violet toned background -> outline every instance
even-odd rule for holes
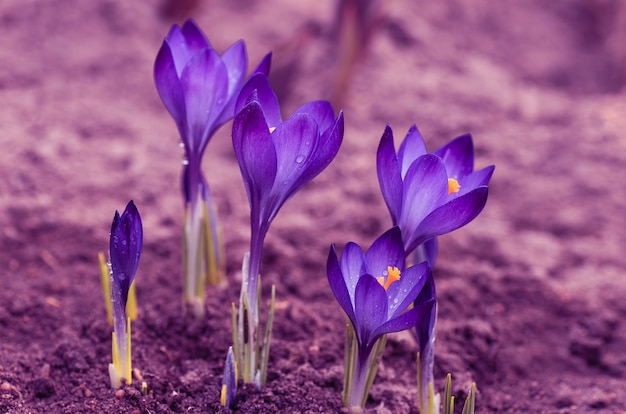
[[[391,224],[376,178],[375,153],[386,123],[390,123],[399,139],[416,122],[430,150],[467,131],[474,135],[477,169],[496,163],[486,210],[466,228],[441,238],[436,274],[439,308],[435,374],[440,384],[449,370],[454,374],[455,393],[462,397],[472,381],[478,382],[477,412],[624,412],[626,284],[624,188],[626,148],[623,85],[625,77],[626,6],[617,1],[524,2],[462,1],[436,2],[402,0],[386,3],[362,62],[355,69],[342,105],[346,120],[344,144],[333,164],[284,207],[267,236],[263,267],[265,298],[271,283],[277,284],[277,309],[267,388],[260,392],[244,387],[235,406],[239,412],[335,412],[341,408],[344,318],[327,285],[325,263],[329,245],[354,241],[366,247]],[[159,100],[152,79],[153,60],[170,25],[192,14],[218,51],[244,37],[252,66],[269,50],[274,50],[273,77],[286,114],[310,99],[329,98],[337,61],[332,29],[335,1],[211,1],[164,18],[162,2],[4,0],[0,6],[0,284],[0,412],[210,412],[218,409],[224,355],[230,343],[229,306],[238,297],[240,260],[248,244],[248,205],[230,140],[230,123],[220,129],[208,147],[203,165],[222,219],[230,285],[207,294],[208,318],[181,327],[181,204],[179,190],[180,152],[176,127]],[[98,276],[97,253],[106,249],[111,216],[132,197],[141,212],[144,226],[144,250],[136,279],[140,317],[133,327],[133,362],[152,392],[143,398],[137,381],[118,399],[108,385],[111,328],[106,324]],[[370,412],[416,413],[415,340],[406,334],[391,337],[367,406]]]

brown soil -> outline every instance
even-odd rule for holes
[[[435,373],[441,385],[447,371],[454,374],[454,392],[462,399],[473,380],[478,384],[478,413],[625,413],[626,401],[625,215],[626,149],[623,84],[626,71],[624,51],[626,12],[619,1],[505,2],[478,0],[470,2],[385,1],[360,62],[356,65],[342,99],[346,122],[345,142],[335,162],[282,209],[269,232],[262,270],[266,297],[271,283],[277,286],[278,298],[268,384],[261,392],[247,386],[239,392],[235,413],[329,413],[341,411],[344,318],[327,285],[324,262],[331,242],[369,244],[391,224],[375,178],[375,150],[386,123],[393,125],[397,143],[412,123],[418,124],[431,150],[465,131],[474,134],[478,167],[497,164],[485,212],[466,228],[442,238],[436,274],[440,305]],[[275,51],[273,78],[287,114],[305,101],[329,97],[338,75],[333,3],[309,0],[298,2],[277,1],[184,2],[189,8],[175,11],[155,1],[4,0],[0,8],[0,148],[0,223],[0,413],[152,413],[223,412],[218,403],[223,363],[230,342],[229,305],[238,297],[240,261],[248,243],[248,207],[226,124],[207,149],[205,167],[224,224],[229,285],[207,292],[207,319],[193,323],[181,318],[181,246],[182,202],[179,186],[181,156],[175,126],[159,100],[152,79],[152,62],[170,25],[192,14],[219,51],[241,37],[246,39],[253,63],[270,49]],[[141,395],[138,380],[120,394],[109,388],[110,337],[98,278],[97,253],[106,249],[113,210],[122,208],[133,198],[144,218],[145,244],[137,278],[140,318],[133,326],[133,362],[149,386],[149,395]],[[391,336],[365,411],[375,413],[416,413],[415,341],[408,333]]]

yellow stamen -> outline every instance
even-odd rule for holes
[[[388,266],[387,271],[387,277],[378,277],[377,280],[383,287],[387,291],[389,287],[392,283],[400,280],[400,270],[396,267],[394,267]]]
[[[273,131],[277,128],[275,127],[270,127],[269,130],[270,133],[275,132]]]
[[[459,192],[459,191],[461,187],[459,183],[456,179],[452,178],[448,178],[448,195]]]

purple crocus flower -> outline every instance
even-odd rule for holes
[[[418,256],[434,265],[436,253],[436,237],[448,233],[465,225],[471,221],[482,211],[488,197],[488,184],[495,167],[490,166],[478,171],[473,171],[474,155],[471,135],[467,134],[459,137],[430,154],[426,150],[423,138],[414,124],[410,129],[396,154],[391,126],[387,126],[382,136],[377,153],[377,170],[381,190],[394,224],[400,227],[402,231],[405,249],[407,255],[419,248]]]
[[[394,227],[378,238],[365,253],[356,243],[347,243],[339,261],[335,246],[331,246],[327,264],[327,275],[332,292],[346,314],[355,333],[357,345],[354,357],[352,381],[346,402],[349,407],[363,406],[368,393],[367,382],[373,350],[378,339],[388,333],[401,331],[415,326],[425,318],[433,305],[433,300],[423,302],[409,310],[406,310],[421,292],[430,274],[428,263],[424,263],[405,269],[405,256],[401,233],[398,227]]]
[[[184,299],[194,308],[194,313],[201,315],[204,310],[204,279],[214,284],[220,280],[220,270],[223,266],[217,228],[217,220],[208,185],[201,171],[201,163],[204,150],[215,131],[234,116],[235,103],[245,79],[248,62],[244,41],[238,41],[220,55],[213,49],[205,36],[191,18],[181,27],[174,25],[165,39],[155,61],[154,78],[158,92],[165,106],[175,120],[184,148],[185,158],[183,162],[182,187],[186,206],[185,227]],[[253,72],[268,74],[271,57],[269,53]]]
[[[337,153],[343,138],[343,113],[335,118],[333,109],[328,101],[317,101],[306,104],[297,109],[287,120],[282,121],[278,101],[264,74],[254,74],[245,85],[237,102],[237,113],[233,125],[233,144],[243,178],[251,209],[251,244],[249,278],[248,283],[254,292],[249,297],[251,308],[256,302],[256,282],[259,272],[262,245],[270,224],[284,203],[329,165]]]
[[[231,46],[220,56],[211,46],[208,40],[193,20],[189,18],[183,26],[173,25],[158,53],[154,68],[154,78],[158,92],[164,104],[174,119],[185,147],[186,166],[184,176],[184,190],[186,202],[191,202],[199,195],[198,188],[204,184],[200,169],[200,163],[205,147],[215,131],[234,116],[235,102],[241,89],[246,73],[248,61],[244,42],[240,40]],[[254,71],[267,74],[269,70],[271,55],[268,54]]]
[[[343,138],[343,113],[335,118],[333,109],[328,101],[317,101],[306,104],[297,109],[289,118],[283,121],[277,98],[270,86],[266,74],[258,73],[252,76],[243,88],[236,104],[236,116],[233,123],[233,144],[250,204],[251,236],[249,256],[244,259],[238,325],[238,359],[242,366],[248,366],[250,370],[242,375],[247,382],[253,381],[261,385],[266,367],[259,367],[256,350],[260,347],[252,342],[259,340],[258,328],[259,324],[258,285],[263,243],[271,222],[285,202],[329,165],[337,153]],[[249,338],[249,362],[242,364],[244,336]],[[243,332],[244,312],[247,316],[247,336]]]
[[[131,381],[130,338],[130,320],[126,314],[126,306],[128,298],[128,294],[136,273],[142,248],[143,234],[141,218],[132,200],[130,200],[121,216],[116,210],[112,224],[109,249],[111,269],[111,297],[114,325],[113,362],[109,367],[112,387],[119,387],[123,377],[129,385]]]

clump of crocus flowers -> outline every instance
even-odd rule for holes
[[[162,45],[155,62],[154,77],[160,97],[176,123],[184,149],[182,184],[185,206],[183,256],[184,304],[196,316],[204,315],[204,287],[206,282],[217,284],[223,271],[223,256],[220,248],[216,217],[209,188],[201,170],[202,155],[214,132],[232,118],[232,141],[250,206],[250,250],[244,254],[239,306],[232,305],[233,346],[228,348],[220,397],[221,405],[231,407],[235,406],[238,377],[261,388],[266,382],[276,293],[273,285],[265,329],[260,326],[261,300],[260,292],[263,245],[271,223],[284,203],[326,168],[335,157],[343,140],[344,126],[343,112],[337,115],[328,101],[315,101],[302,105],[286,119],[282,118],[278,100],[269,83],[270,55],[266,56],[246,80],[247,56],[243,41],[237,42],[220,55],[212,48],[204,34],[191,19],[181,27],[174,25]],[[396,153],[391,126],[386,126],[376,156],[379,184],[391,217],[392,227],[378,238],[365,250],[355,243],[347,242],[339,256],[335,244],[331,245],[327,261],[327,276],[330,288],[347,318],[346,328],[343,403],[350,409],[360,410],[365,405],[384,350],[388,334],[411,329],[415,334],[418,346],[418,404],[421,414],[439,414],[441,397],[435,392],[433,371],[437,302],[433,268],[437,253],[437,238],[471,222],[485,207],[493,165],[474,172],[474,152],[471,135],[463,135],[431,153],[427,152],[423,138],[415,126],[411,128]],[[102,265],[105,297],[110,298],[109,317],[113,325],[113,363],[108,366],[112,387],[131,383],[130,313],[126,303],[135,301],[132,287],[142,248],[143,230],[139,213],[131,200],[121,215],[116,211],[112,225],[109,251],[110,267]],[[455,412],[449,376],[442,401],[444,414]],[[473,385],[463,412],[474,413],[475,389]]]

